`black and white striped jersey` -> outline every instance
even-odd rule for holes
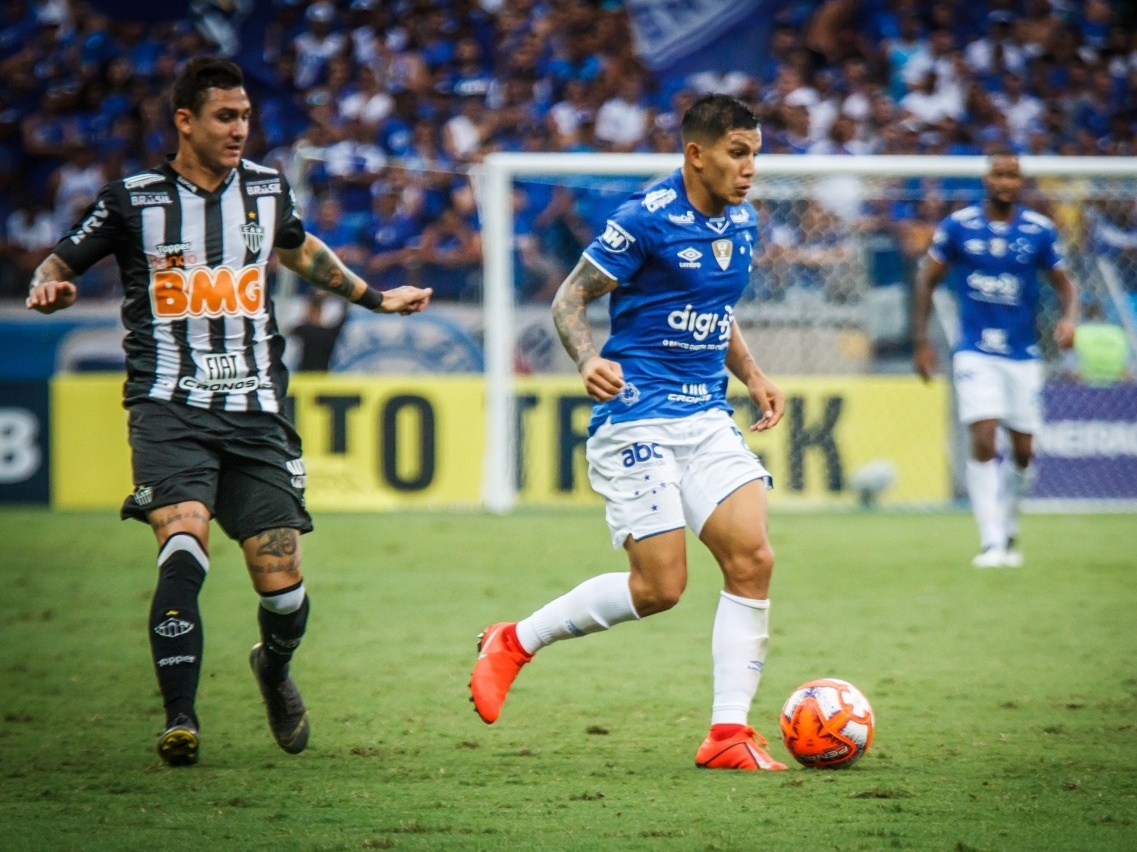
[[[266,289],[266,265],[273,247],[297,249],[306,238],[288,182],[280,172],[244,159],[215,192],[205,191],[177,173],[169,164],[108,183],[93,204],[53,251],[78,274],[105,256],[114,254],[120,268],[124,292],[122,310],[127,368],[126,406],[145,398],[217,410],[278,412],[287,389],[287,373],[281,359],[284,345]]]

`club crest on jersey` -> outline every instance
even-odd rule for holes
[[[639,401],[641,394],[637,387],[631,382],[626,382],[621,389],[617,397],[622,403],[628,406],[632,406]]]
[[[712,250],[716,261],[722,270],[726,271],[729,265],[731,259],[733,248],[733,244],[731,240],[727,239],[720,239],[712,242]]]
[[[608,220],[606,224],[606,228],[600,238],[601,242],[613,253],[621,253],[627,250],[630,245],[636,241],[634,237],[612,220]]]
[[[244,243],[249,251],[256,253],[260,251],[262,247],[265,233],[263,227],[256,223],[252,222],[241,227],[240,230]]]

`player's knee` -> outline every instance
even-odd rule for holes
[[[1027,468],[1031,463],[1033,459],[1033,452],[1029,450],[1023,451],[1017,450],[1012,454],[1016,465],[1020,468]]]
[[[258,591],[272,591],[294,585],[302,580],[299,532],[293,529],[282,528],[265,531],[242,541],[247,568]]]
[[[994,440],[978,439],[972,441],[972,456],[976,461],[983,462],[991,461],[996,455],[996,449]]]
[[[729,586],[749,592],[748,596],[764,596],[774,569],[775,555],[770,543],[764,541],[743,550],[727,559],[722,567]]]
[[[637,614],[642,617],[666,611],[674,607],[679,601],[685,589],[687,580],[686,570],[678,574],[650,579],[633,575],[629,583],[632,598]]]

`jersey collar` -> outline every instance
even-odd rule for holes
[[[179,186],[199,197],[208,198],[216,198],[223,194],[237,175],[237,169],[231,169],[226,177],[216,190],[212,191],[207,190],[197,185],[176,171],[172,165],[173,155],[166,155],[166,160],[160,168],[165,174]]]

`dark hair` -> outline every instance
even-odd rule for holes
[[[208,97],[208,89],[215,88],[227,90],[242,87],[244,83],[243,73],[238,65],[220,57],[202,56],[189,60],[179,72],[173,84],[170,99],[172,113],[180,109],[187,109],[197,116]]]
[[[747,104],[732,96],[724,94],[712,93],[700,97],[686,111],[681,122],[680,135],[684,144],[692,140],[713,141],[719,139],[729,131],[736,129],[754,130],[758,128],[759,120],[756,114]]]

